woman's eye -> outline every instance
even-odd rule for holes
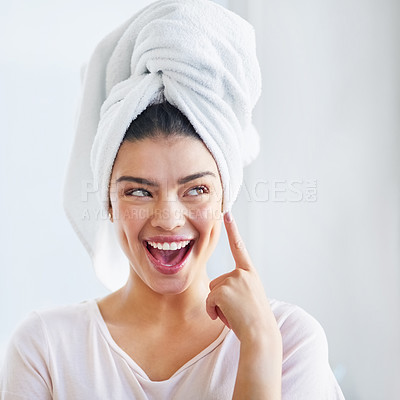
[[[150,192],[144,189],[134,189],[126,192],[127,197],[128,196],[145,197],[151,197],[151,196]]]
[[[193,188],[187,191],[186,194],[190,196],[196,196],[204,194],[209,193],[208,188],[204,186],[200,186]]]

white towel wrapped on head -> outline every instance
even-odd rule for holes
[[[208,0],[160,0],[148,6],[102,40],[96,48],[86,69],[75,140],[64,190],[64,206],[71,223],[91,256],[99,279],[111,290],[123,285],[129,269],[129,263],[117,244],[112,225],[108,220],[108,190],[113,163],[126,131],[132,121],[150,105],[164,99],[180,110],[189,120],[215,159],[220,173],[224,194],[224,211],[229,210],[237,196],[242,182],[243,166],[255,158],[259,149],[258,136],[251,122],[252,111],[260,95],[261,79],[256,53],[254,31],[251,25],[239,16]]]

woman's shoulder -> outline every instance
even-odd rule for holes
[[[328,344],[324,329],[316,319],[302,308],[296,305],[272,299],[270,304],[281,332],[283,348],[282,379],[282,398],[311,399],[326,399],[345,400],[329,364]]]
[[[292,354],[290,353],[301,348],[310,348],[319,349],[313,354],[318,354],[323,357],[327,357],[328,349],[328,345],[325,332],[321,324],[317,319],[302,308],[297,305],[274,299],[270,299],[270,305],[275,317],[282,336],[283,344],[286,355]]]
[[[271,309],[275,316],[278,326],[280,330],[285,332],[294,328],[300,329],[303,331],[311,332],[314,331],[319,331],[323,330],[321,325],[318,320],[306,311],[301,307],[297,305],[279,300],[275,299],[269,299]]]
[[[91,309],[95,300],[91,299],[79,303],[55,306],[51,307],[32,310],[22,321],[20,326],[36,324],[42,323],[47,324],[54,324],[52,323],[61,324],[73,320],[76,322],[83,319],[87,319],[91,313]]]
[[[52,336],[64,336],[69,335],[73,332],[81,331],[87,327],[92,319],[93,311],[93,307],[95,300],[88,300],[80,303],[60,306],[31,311],[26,317],[22,319],[15,329],[11,339],[14,344],[22,345],[33,342],[36,343],[47,341]]]
[[[19,324],[12,334],[7,347],[0,376],[0,395],[2,399],[1,393],[14,392],[26,399],[31,398],[50,399],[53,385],[52,375],[63,377],[66,371],[79,374],[82,363],[75,362],[85,353],[89,342],[95,339],[93,324],[96,319],[95,299],[80,303],[49,308],[30,312]]]

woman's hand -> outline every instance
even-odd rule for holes
[[[229,241],[230,247],[236,266],[234,270],[218,277],[210,282],[210,291],[206,303],[207,312],[212,319],[220,318],[225,324],[233,330],[240,342],[240,356],[234,392],[233,399],[242,399],[246,398],[276,400],[281,398],[282,344],[282,339],[274,316],[272,312],[261,281],[251,261],[231,214],[227,213],[224,217],[224,221]]]
[[[265,335],[275,339],[280,337],[280,333],[274,316],[272,312],[261,281],[256,270],[252,264],[251,260],[239,233],[237,226],[230,213],[226,213],[224,217],[224,221],[229,241],[231,251],[236,264],[235,269],[228,273],[221,275],[209,283],[210,291],[206,303],[207,311],[212,319],[220,318],[228,327],[232,329],[241,342],[249,340],[250,341]]]

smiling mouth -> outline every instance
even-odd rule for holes
[[[170,242],[162,242],[144,241],[144,244],[148,257],[156,269],[163,274],[173,274],[182,269],[191,251],[194,244],[194,240],[182,240],[184,241]]]

